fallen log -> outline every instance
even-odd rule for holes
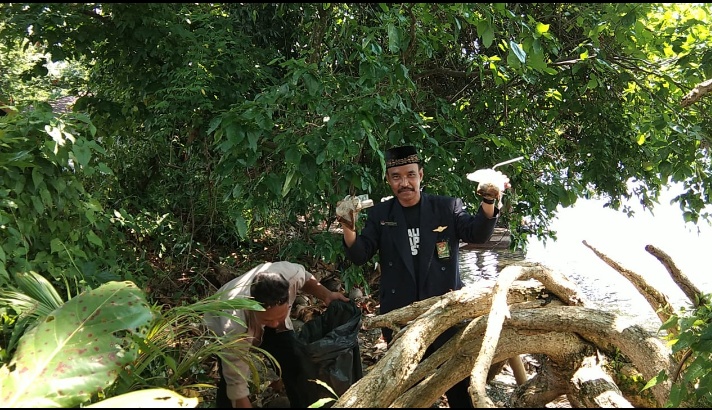
[[[555,362],[565,364],[572,361],[571,355],[581,351],[587,342],[604,351],[610,351],[617,347],[645,377],[651,378],[662,369],[669,371],[673,366],[669,353],[664,343],[627,319],[611,313],[577,306],[553,306],[531,309],[512,309],[510,318],[505,321],[504,328],[515,328],[519,333],[512,337],[502,338],[493,359],[500,362],[516,355],[528,353],[541,353],[553,358]],[[432,317],[423,315],[407,326],[401,339],[406,346],[394,344],[382,359],[361,380],[356,383],[334,403],[334,407],[428,407],[450,387],[467,376],[473,367],[486,325],[487,316],[478,317],[440,349],[421,363],[418,363],[422,355],[406,347],[420,328],[421,322],[433,321]],[[664,403],[669,393],[669,386],[662,383],[652,388],[658,406]],[[542,338],[549,337],[561,329],[566,329],[573,341],[563,345],[559,339],[549,344]],[[451,292],[449,298],[464,301],[463,295]],[[400,373],[401,381],[393,380],[400,369],[408,369]],[[468,301],[476,305],[479,299],[475,298]],[[461,311],[466,311],[468,307],[460,307]],[[410,388],[414,391],[405,395]],[[418,346],[423,350],[428,346]]]

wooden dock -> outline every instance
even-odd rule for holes
[[[511,241],[510,233],[509,229],[505,228],[500,228],[496,227],[489,241],[481,244],[463,243],[460,248],[464,250],[475,249],[481,250],[494,249],[508,249],[510,245]]]

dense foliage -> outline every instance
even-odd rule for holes
[[[662,329],[673,329],[677,331],[668,336],[669,342],[672,346],[672,352],[680,358],[680,364],[675,374],[669,375],[663,372],[655,379],[650,382],[648,386],[652,385],[662,379],[672,378],[674,384],[671,389],[670,398],[666,405],[670,407],[690,407],[700,408],[712,405],[712,360],[712,308],[712,294],[700,294],[694,302],[694,308],[688,310],[683,308],[662,326]]]
[[[0,196],[3,205],[0,209],[0,223],[3,227],[3,239],[0,245],[0,282],[7,283],[14,272],[40,271],[59,282],[61,278],[73,279],[73,283],[84,282],[94,285],[124,276],[124,272],[118,272],[116,245],[119,241],[107,241],[102,232],[109,232],[110,220],[96,197],[86,191],[77,174],[90,176],[95,173],[104,178],[112,172],[105,165],[92,158],[97,152],[104,152],[94,138],[95,128],[84,114],[71,115],[63,119],[56,119],[48,103],[38,103],[28,115],[12,115],[0,125],[0,135],[3,151],[0,155],[2,189]]]
[[[708,221],[712,177],[709,97],[682,109],[680,102],[695,86],[712,77],[710,4],[514,3],[324,3],[0,3],[0,105],[15,113],[0,118],[0,285],[13,285],[15,274],[37,270],[68,294],[75,284],[92,287],[111,280],[132,280],[149,291],[156,282],[179,283],[170,303],[196,299],[221,281],[207,272],[259,260],[266,245],[277,258],[323,261],[340,270],[348,285],[365,284],[361,270],[342,262],[341,237],[330,232],[336,202],[348,194],[369,194],[374,201],[391,194],[383,179],[383,151],[393,145],[411,142],[426,157],[424,190],[461,196],[476,207],[475,187],[465,174],[520,155],[526,159],[500,168],[510,176],[513,188],[505,197],[501,224],[511,229],[514,247],[525,247],[528,237],[556,238],[548,224],[560,207],[571,206],[577,198],[602,196],[616,209],[631,196],[650,208],[663,187],[679,181],[685,192],[677,197],[683,221]],[[78,97],[72,114],[57,115],[43,102],[65,93]],[[2,310],[5,338],[15,322],[11,310]]]

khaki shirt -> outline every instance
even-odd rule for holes
[[[222,300],[230,300],[236,298],[250,298],[250,285],[255,275],[265,271],[280,273],[290,284],[288,301],[290,309],[296,298],[298,292],[309,279],[313,278],[312,274],[306,271],[302,265],[286,261],[279,261],[260,264],[246,273],[230,281],[221,287],[218,292]],[[247,327],[228,317],[206,314],[205,319],[208,328],[220,336],[232,334],[239,335],[246,333],[247,337],[244,342],[257,346],[261,344],[264,326],[258,325],[255,316],[255,312],[251,310],[234,310],[226,312],[242,320]],[[227,386],[227,395],[230,400],[235,400],[249,395],[249,387],[247,381],[250,377],[251,371],[247,363],[240,358],[246,353],[244,349],[228,349],[223,352],[225,360],[230,363],[223,362],[222,370]],[[291,320],[288,315],[285,321],[286,329],[294,329]]]

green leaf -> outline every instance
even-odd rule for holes
[[[489,48],[492,44],[494,40],[495,33],[493,28],[491,24],[486,20],[480,20],[477,25],[477,31],[478,35],[482,38],[482,43],[485,48]]]
[[[237,230],[237,232],[240,237],[241,238],[245,238],[247,235],[248,228],[245,220],[243,216],[238,216],[235,221],[235,226]]]
[[[43,321],[23,335],[9,366],[3,366],[0,370],[0,403],[5,407],[76,407],[90,399],[91,395],[111,385],[115,380],[120,369],[134,360],[137,352],[129,343],[133,336],[143,337],[142,330],[152,321],[153,315],[141,290],[130,282],[109,282],[96,289],[85,292],[73,298],[55,310]]]
[[[392,23],[388,23],[388,47],[390,52],[395,53],[399,52],[400,48],[400,37],[398,29]]]
[[[507,54],[507,60],[506,60],[508,65],[514,68],[518,68],[521,66],[521,62],[515,54],[511,48]]]
[[[59,253],[63,251],[64,251],[64,247],[60,239],[56,238],[53,238],[50,243],[50,249],[51,253]]]
[[[94,209],[88,208],[87,208],[84,213],[84,214],[87,219],[92,225],[95,224],[96,220],[96,213]]]
[[[291,146],[286,150],[285,155],[285,160],[287,164],[291,164],[295,166],[299,165],[301,161],[301,155],[302,157],[300,150],[295,146]]]
[[[206,132],[207,135],[209,135],[215,131],[220,125],[222,121],[222,117],[217,117],[210,121],[210,122],[208,130]],[[219,141],[216,138],[215,142]]]
[[[286,197],[290,190],[292,186],[292,183],[295,172],[295,169],[291,169],[288,173],[282,188],[281,194],[283,198]]]
[[[333,398],[321,398],[312,404],[307,407],[310,408],[319,408],[323,407],[327,403],[335,401],[335,399]]]
[[[520,45],[515,42],[510,40],[510,48],[514,53],[518,59],[521,63],[525,63],[526,61],[526,52],[522,49],[521,45]]]
[[[46,207],[51,208],[53,207],[53,201],[51,195],[47,189],[42,189],[38,191],[40,192],[39,193],[43,203]]]
[[[244,138],[245,134],[241,127],[237,124],[231,123],[226,127],[224,128],[226,137],[229,142],[233,145],[239,145]]]
[[[67,184],[63,178],[53,178],[49,180],[50,185],[57,191],[57,195],[62,193],[66,190],[67,186]]]
[[[328,390],[335,398],[322,398],[318,400],[314,403],[308,406],[308,408],[321,408],[326,404],[335,400],[338,399],[338,395],[335,392],[329,385],[322,381],[317,379],[310,379],[309,381],[315,382],[317,384]]]
[[[35,168],[32,169],[32,178],[34,185],[35,189],[37,189],[43,182],[44,177],[39,169],[35,167]]]
[[[164,355],[162,356],[164,359],[166,364],[173,373],[177,373],[177,365],[176,361],[172,356],[168,355]]]
[[[93,231],[94,230],[89,230],[87,234],[87,239],[92,243],[98,246],[103,246],[103,242],[102,241]]]
[[[654,387],[654,386],[667,380],[668,378],[666,374],[665,370],[662,370],[644,386],[642,390],[645,390]]]
[[[37,214],[41,214],[44,210],[44,206],[41,201],[39,197],[35,196],[31,196],[31,200],[34,208],[37,213]]]
[[[684,387],[678,384],[675,384],[671,386],[669,397],[668,400],[670,405],[669,407],[675,408],[679,407],[679,405],[683,399],[685,394]]]
[[[325,150],[321,150],[317,155],[316,159],[316,163],[317,165],[321,165],[325,160],[327,153],[327,151]]]
[[[64,302],[52,284],[43,276],[33,271],[28,272],[19,272],[15,274],[15,281],[17,284],[17,288],[23,292],[26,295],[39,302],[47,308],[47,311],[51,311],[60,307]]]
[[[676,326],[678,322],[678,320],[677,316],[673,315],[674,316],[669,317],[667,321],[660,326],[661,331],[662,330],[666,330],[672,328]]]
[[[257,142],[259,139],[260,133],[257,131],[248,131],[247,133],[248,141],[250,149],[254,152],[257,152]]]
[[[306,85],[307,91],[310,96],[314,96],[318,94],[321,86],[319,81],[310,73],[304,73],[302,77]]]
[[[102,173],[106,175],[113,175],[113,171],[106,165],[107,164],[102,162],[97,165],[98,170]]]

